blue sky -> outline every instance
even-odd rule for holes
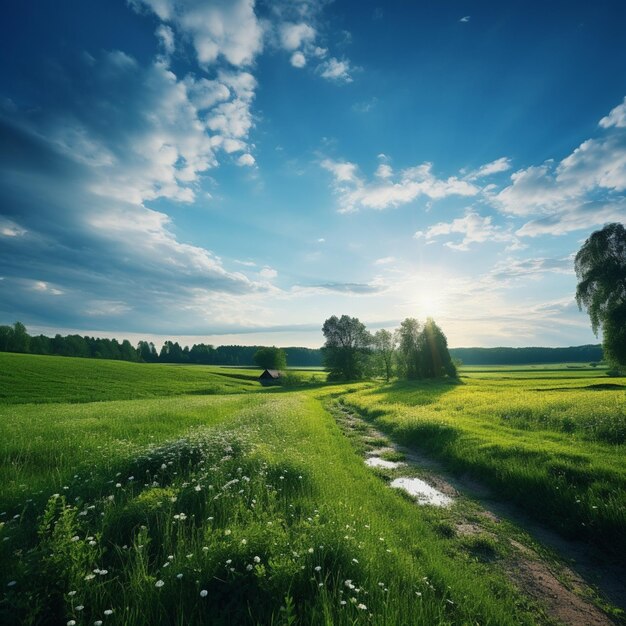
[[[32,332],[66,332],[198,342],[320,346],[322,321],[333,313],[357,316],[372,329],[396,327],[403,318],[434,316],[454,346],[537,345],[559,346],[595,342],[587,316],[575,307],[573,256],[590,233],[608,222],[626,221],[626,5],[620,0],[585,2],[396,1],[255,0],[67,0],[61,3],[41,0],[4,6],[0,33],[0,324],[22,320]]]

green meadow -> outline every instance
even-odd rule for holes
[[[337,409],[349,409],[394,441],[438,458],[450,471],[471,475],[487,484],[503,501],[511,502],[564,535],[619,552],[624,550],[626,475],[626,379],[606,377],[602,371],[564,368],[465,368],[458,383],[363,383],[352,385],[321,385],[320,372],[302,373],[301,386],[263,389],[256,379],[259,371],[197,366],[150,365],[0,353],[0,624],[340,624],[432,625],[445,624],[554,624],[550,616],[511,581],[495,556],[507,550],[482,537],[493,554],[485,559],[467,539],[451,537],[432,507],[417,507],[411,498],[387,486],[384,475],[365,466],[359,450],[333,417]]]

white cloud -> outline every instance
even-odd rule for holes
[[[13,221],[8,219],[4,219],[0,217],[0,235],[7,237],[20,237],[26,234],[26,230]]]
[[[255,165],[256,162],[254,158],[251,154],[247,153],[245,153],[240,156],[237,161],[238,165],[242,166],[246,166],[250,167]]]
[[[298,51],[293,53],[290,59],[290,62],[293,67],[299,68],[303,68],[306,64],[306,59],[303,53]]]
[[[318,66],[318,70],[323,78],[340,83],[349,83],[354,80],[350,74],[352,70],[350,63],[347,59],[339,60],[333,57]]]
[[[65,292],[57,288],[53,287],[48,283],[44,281],[34,281],[32,285],[32,289],[36,291],[50,294],[56,296],[61,295]]]
[[[467,175],[467,180],[475,180],[489,176],[509,170],[511,167],[510,159],[506,157],[502,157],[482,166],[476,170]]]
[[[359,180],[357,176],[357,167],[355,164],[348,162],[338,162],[330,159],[326,159],[321,162],[321,166],[332,173],[337,183],[338,182],[353,182],[357,183]]]
[[[515,232],[519,237],[534,237],[544,235],[560,236],[573,231],[587,229],[611,222],[624,222],[626,214],[626,199],[620,198],[614,201],[604,202],[590,201],[579,204],[574,203],[570,206],[560,211],[529,221]]]
[[[623,103],[612,109],[608,116],[603,117],[599,122],[599,125],[603,128],[617,127],[622,128],[626,127],[626,98],[625,96]]]
[[[312,42],[315,39],[316,33],[315,29],[308,24],[304,23],[294,23],[286,22],[281,25],[279,29],[280,39],[282,47],[288,51],[295,51],[305,44]]]
[[[468,15],[461,18],[460,18],[459,22],[464,23],[466,23],[470,21],[471,16]]]
[[[374,261],[374,265],[380,266],[384,265],[388,265],[393,263],[396,262],[396,258],[392,256],[388,256],[386,257],[380,258]]]
[[[415,238],[419,239],[423,238],[427,241],[431,241],[436,238],[453,234],[460,234],[464,236],[458,244],[448,240],[445,245],[450,248],[462,251],[468,251],[471,244],[497,241],[498,242],[515,242],[515,235],[493,224],[490,216],[482,216],[472,211],[468,211],[464,217],[455,219],[451,222],[440,222],[430,227],[425,231],[419,231],[414,234]]]
[[[622,115],[626,114],[626,99],[625,103],[613,109],[608,116],[601,119],[599,126],[607,130],[601,136],[585,140],[570,154],[557,163],[550,161],[538,166],[531,166],[513,173],[511,177],[512,183],[497,193],[485,191],[495,208],[510,215],[533,218],[516,232],[521,236],[534,236],[547,234],[558,235],[603,224],[607,221],[624,219],[624,198],[618,195],[626,190],[626,124],[622,124]]]
[[[389,166],[383,163],[378,168],[375,182],[369,182],[359,176],[357,166],[353,163],[325,159],[320,165],[334,176],[333,187],[339,198],[341,212],[350,212],[365,208],[381,210],[408,203],[423,195],[431,199],[439,199],[452,195],[475,196],[480,190],[469,182],[453,177],[437,179],[432,172],[432,165],[428,163],[402,170],[395,177]]]
[[[388,179],[392,177],[393,173],[392,167],[385,163],[381,163],[378,167],[375,173],[375,176],[382,179]]]
[[[495,265],[488,276],[497,282],[529,278],[537,278],[545,274],[574,274],[574,262],[571,256],[554,258],[508,259]]]
[[[268,279],[272,279],[277,277],[278,273],[275,269],[265,266],[260,272],[260,274],[263,278]]]
[[[172,29],[166,25],[162,24],[157,27],[155,33],[159,41],[160,45],[165,55],[171,55],[175,50],[175,42],[174,33]]]
[[[252,64],[256,55],[263,49],[263,29],[254,12],[254,0],[213,0],[209,3],[202,0],[130,0],[134,7],[147,6],[162,20],[173,24],[180,33],[190,39],[195,49],[198,61],[204,67],[214,63],[221,57],[234,66],[239,67]]]

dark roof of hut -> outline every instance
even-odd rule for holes
[[[267,379],[269,378],[273,379],[277,379],[281,377],[282,373],[278,370],[272,369],[266,369],[260,376],[259,378],[263,379]]]

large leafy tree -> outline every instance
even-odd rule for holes
[[[365,325],[357,318],[343,315],[339,318],[333,315],[325,321],[322,330],[326,340],[323,349],[324,364],[329,373],[329,380],[355,380],[360,379],[367,375],[369,368],[370,347],[372,343],[372,336],[366,329]]]
[[[605,358],[614,365],[626,367],[626,228],[621,223],[612,223],[593,233],[585,242],[575,257],[575,269],[578,280],[576,299],[580,309],[585,308],[589,314],[593,331],[597,334],[602,329]]]
[[[393,373],[393,364],[397,341],[394,334],[384,329],[379,329],[373,336],[374,353],[376,369],[380,373],[385,376],[386,380],[389,381]]]
[[[398,373],[401,378],[412,379],[417,379],[421,377],[421,326],[418,320],[414,318],[406,318],[401,324],[400,328],[396,331],[397,335],[398,347],[397,359],[398,367]]]
[[[421,373],[423,378],[436,378],[445,376],[456,377],[456,368],[452,361],[448,348],[447,339],[440,327],[436,324],[432,318],[428,318],[422,331],[421,341],[422,347],[422,357],[421,361],[422,369]]]
[[[259,349],[254,355],[253,359],[257,366],[263,369],[270,369],[281,370],[286,368],[287,364],[286,354],[284,350],[276,347],[265,347]]]

